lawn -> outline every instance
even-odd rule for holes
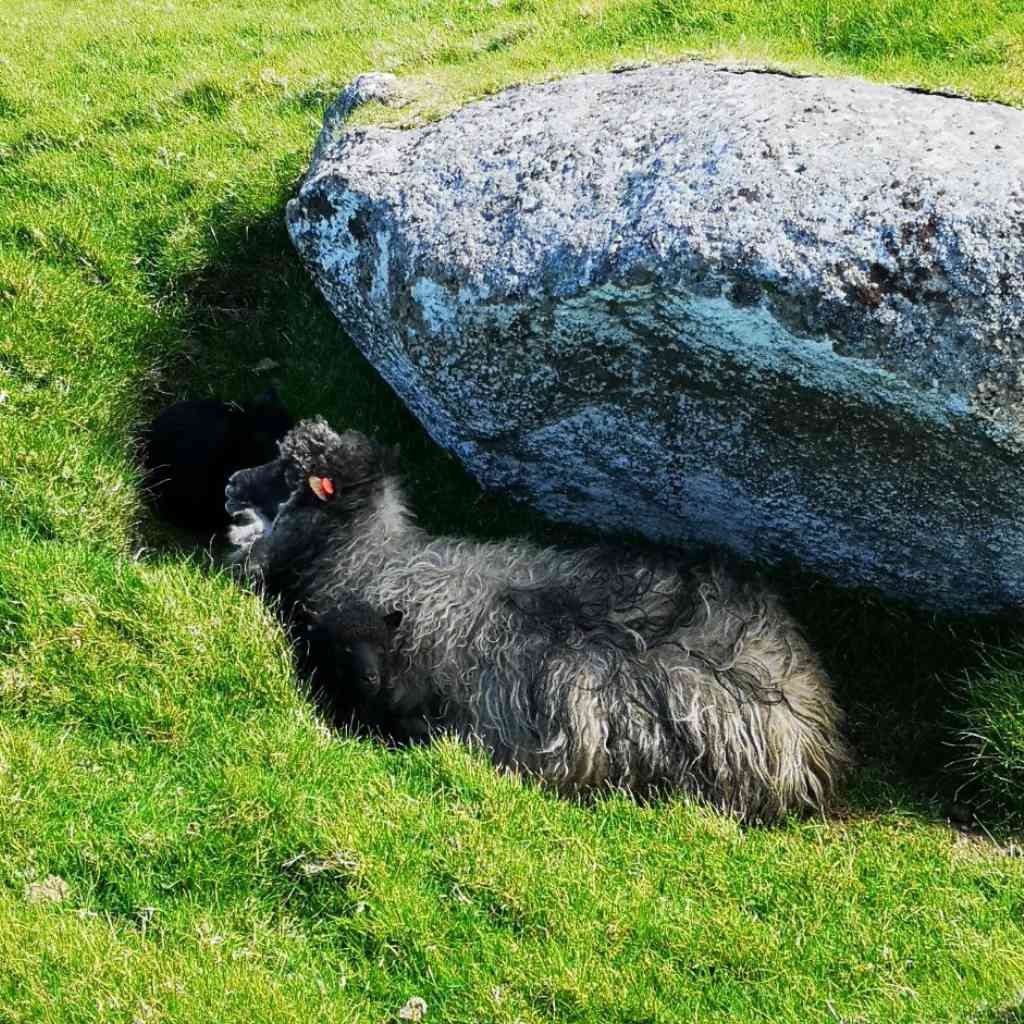
[[[0,15],[0,1022],[394,1021],[412,996],[425,999],[430,1022],[1024,1022],[1024,865],[1018,831],[1024,822],[1024,636],[1008,625],[934,619],[794,573],[776,577],[835,675],[861,761],[835,817],[750,830],[681,799],[646,807],[615,795],[580,806],[494,772],[484,760],[449,743],[405,752],[325,732],[299,691],[283,636],[269,611],[216,570],[207,554],[153,523],[140,497],[136,436],[153,412],[181,396],[249,396],[275,380],[290,408],[399,442],[420,520],[434,531],[581,539],[477,488],[427,437],[355,351],[304,276],[283,232],[283,207],[303,169],[326,103],[355,73],[376,68],[401,74],[419,97],[401,118],[427,118],[512,83],[632,61],[703,55],[831,74],[849,73],[1024,105],[1024,10],[1018,0],[841,0],[704,0],[527,0],[140,2],[5,0]]]

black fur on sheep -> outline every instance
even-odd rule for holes
[[[355,732],[375,735],[394,742],[405,742],[420,736],[425,732],[420,722],[397,720],[390,710],[387,698],[391,681],[395,632],[403,615],[397,610],[384,614],[354,593],[342,591],[333,595],[330,604],[319,610],[311,610],[305,606],[293,608],[288,622],[300,673],[309,681],[312,697],[325,718],[335,725]]]
[[[180,401],[172,405],[156,416],[143,435],[145,474],[144,486],[159,517],[192,531],[212,533],[223,529],[228,522],[224,509],[224,487],[232,474],[241,468],[267,461],[275,456],[277,443],[292,426],[292,419],[274,390],[270,390],[242,404],[210,399]]]

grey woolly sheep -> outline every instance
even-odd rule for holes
[[[332,595],[353,591],[376,608],[403,608],[387,700],[396,717],[437,712],[436,725],[484,747],[498,765],[531,773],[565,794],[617,786],[641,795],[679,789],[749,821],[769,821],[786,812],[823,811],[850,761],[841,733],[842,718],[826,674],[776,595],[756,584],[738,582],[715,566],[695,566],[605,545],[574,550],[544,549],[519,540],[493,544],[430,536],[414,523],[390,452],[356,431],[337,434],[321,419],[303,421],[284,438],[276,461],[234,474],[226,488],[227,510],[238,520],[229,532],[238,565],[273,590],[329,604]]]

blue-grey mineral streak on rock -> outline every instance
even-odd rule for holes
[[[711,542],[766,560],[793,558],[844,583],[875,585],[931,608],[1011,611],[1024,597],[1024,112],[873,85],[685,64],[618,75],[592,75],[503,93],[418,130],[343,129],[330,117],[299,195],[287,207],[291,237],[346,331],[441,443],[454,451],[484,484],[529,499],[553,517],[671,540]]]

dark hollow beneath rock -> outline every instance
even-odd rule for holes
[[[242,404],[212,399],[187,400],[175,403],[160,413],[143,434],[146,475],[144,485],[158,516],[182,527],[198,532],[216,532],[227,524],[224,489],[230,475],[239,469],[264,463],[277,456],[277,443],[292,425],[291,417],[274,390],[270,390]]]
[[[795,560],[842,583],[873,586],[931,609],[1007,612],[1024,599],[1024,112],[855,81],[781,76],[691,63],[512,89],[416,130],[345,129],[337,116],[329,118],[305,181],[286,214],[292,239],[348,333],[426,426],[485,485],[529,500],[552,517],[672,541],[716,544],[765,561]],[[395,86],[382,76],[363,76],[331,108],[346,113],[361,96],[388,96]]]

